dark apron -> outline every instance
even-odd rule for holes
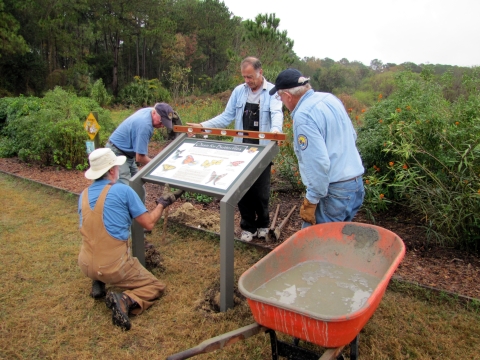
[[[259,118],[260,120],[259,111],[259,104],[255,104],[246,102],[243,115],[243,130],[259,131]],[[242,143],[255,144],[259,144],[259,139],[254,139],[244,138]]]

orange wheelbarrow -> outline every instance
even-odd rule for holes
[[[377,308],[392,276],[405,254],[404,242],[394,233],[381,227],[365,224],[340,222],[315,225],[298,231],[240,276],[238,287],[240,292],[246,297],[256,323],[206,341],[195,347],[166,358],[170,360],[184,359],[203,353],[210,352],[264,331],[270,334],[273,360],[283,357],[290,359],[334,359],[344,357],[341,353],[345,346],[350,345],[350,359],[358,359],[358,335]],[[328,349],[323,355],[318,354],[298,346],[300,339]],[[275,330],[294,337],[292,345],[276,339]]]

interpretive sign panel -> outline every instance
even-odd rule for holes
[[[209,190],[214,192],[225,193],[236,179],[242,174],[245,169],[258,155],[264,148],[254,144],[239,144],[196,139],[186,139],[162,161],[144,178],[151,179],[155,179],[160,182],[179,185],[183,183],[194,184],[196,188],[201,189]]]
[[[220,308],[222,312],[233,307],[234,277],[234,223],[235,207],[251,186],[273,160],[278,151],[277,141],[272,141],[265,146],[245,143],[234,143],[195,138],[188,138],[184,133],[174,140],[134,176],[129,181],[131,187],[140,195],[144,183],[168,184],[172,187],[191,192],[209,195],[220,199]],[[144,234],[142,225],[134,221],[131,228],[132,238],[132,253],[141,263],[145,264]]]

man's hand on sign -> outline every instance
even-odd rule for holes
[[[276,128],[275,130],[271,131],[271,133],[276,133],[274,134],[280,133]],[[277,145],[280,146],[282,142],[280,139],[278,142],[277,140]]]
[[[195,123],[186,123],[187,126],[200,128],[203,127],[201,124]],[[188,132],[187,135],[189,137],[195,137],[195,134],[193,133]]]

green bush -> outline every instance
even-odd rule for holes
[[[168,90],[164,88],[158,79],[146,80],[137,76],[134,77],[134,81],[125,86],[120,92],[119,97],[120,102],[125,106],[142,107],[151,106],[157,102],[165,102],[169,103],[171,100],[171,96]]]
[[[219,93],[227,90],[231,90],[241,83],[237,77],[227,70],[219,72],[215,75],[211,82],[210,91],[213,93]]]
[[[99,105],[103,107],[108,105],[111,103],[113,96],[109,95],[106,89],[102,79],[98,79],[92,86],[90,90],[90,98],[97,102]]]
[[[101,128],[98,135],[100,143],[104,143],[115,127],[111,120],[109,111],[103,109],[94,101],[88,98],[78,97],[74,94],[68,93],[57,86],[53,91],[49,91],[43,99],[35,98],[18,98],[7,107],[7,122],[2,132],[3,136],[0,145],[0,156],[16,156],[25,161],[35,161],[45,165],[59,165],[70,169],[79,166],[85,166],[87,159],[85,141],[90,139],[82,126],[90,112],[96,112],[98,116],[98,121]]]
[[[293,122],[290,113],[287,109],[284,113],[283,132],[286,136],[286,140],[281,143],[279,152],[275,158],[274,165],[272,169],[273,172],[279,172],[280,177],[288,181],[294,191],[305,191],[305,187],[300,177],[298,166],[298,161],[293,149]]]
[[[444,100],[442,86],[434,81],[431,74],[427,71],[419,75],[409,72],[398,73],[396,79],[396,91],[384,100],[380,101],[366,112],[363,120],[365,125],[358,130],[358,145],[366,170],[366,199],[363,206],[373,212],[386,207],[388,201],[400,203],[407,206],[415,213],[420,215],[429,231],[429,240],[434,240],[444,244],[479,249],[480,231],[480,184],[479,180],[480,104],[480,94],[475,88],[466,96],[453,103]]]
[[[27,97],[21,96],[19,97],[4,98],[0,99],[0,123],[2,123],[0,137],[0,157],[11,157],[16,156],[21,145],[17,133],[22,131],[20,128],[17,132],[17,125],[16,120],[23,117],[27,116],[40,110],[41,104],[40,99],[36,97]],[[27,135],[26,143],[27,145],[30,140]]]

